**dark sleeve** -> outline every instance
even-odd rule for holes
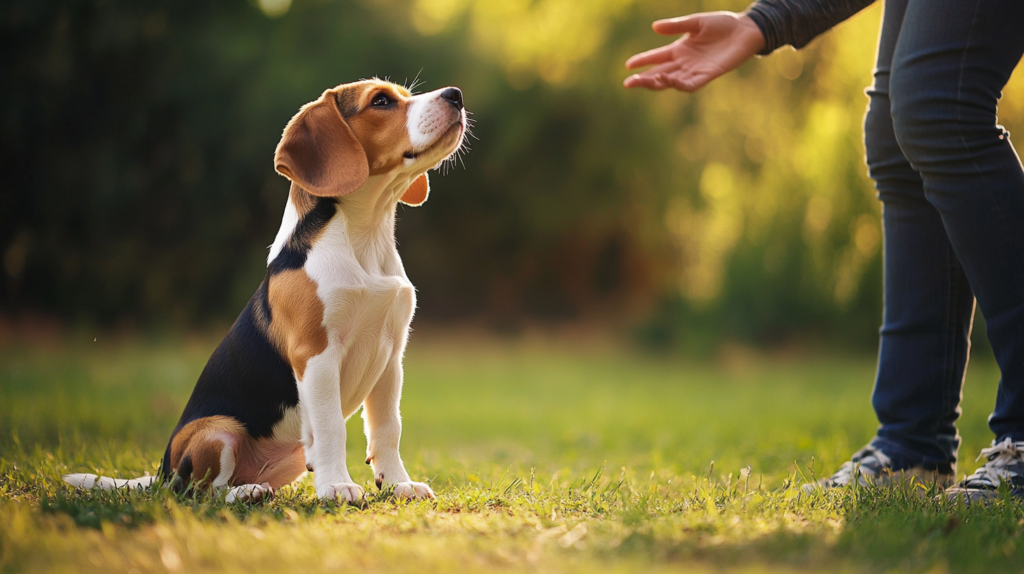
[[[767,55],[783,45],[790,45],[798,49],[803,47],[816,37],[870,5],[875,0],[758,0],[748,8],[746,13],[755,23],[764,35],[766,45],[759,55]]]

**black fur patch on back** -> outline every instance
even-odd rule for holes
[[[315,206],[299,221],[285,245],[268,267],[268,272],[271,276],[286,270],[299,269],[303,267],[314,240],[337,212],[337,201],[332,198],[317,197]]]
[[[270,341],[264,328],[260,328],[255,319],[255,308],[262,305],[257,299],[262,289],[254,295],[225,338],[213,353],[201,375],[182,417],[184,424],[202,417],[218,415],[230,416],[242,423],[253,439],[271,436],[273,426],[281,419],[284,408],[298,405],[298,393],[292,368]]]
[[[268,338],[269,313],[265,296],[266,278],[213,354],[201,374],[181,417],[171,436],[171,440],[188,423],[201,418],[219,415],[232,417],[242,424],[250,436],[256,439],[271,436],[274,427],[283,417],[284,409],[296,407],[299,400],[293,369]],[[166,479],[172,478],[175,470],[170,467],[170,444],[169,440],[160,474]],[[181,475],[182,462],[177,470]]]
[[[221,343],[212,354],[198,381],[179,421],[171,436],[171,440],[188,423],[201,418],[218,415],[233,417],[241,423],[252,438],[270,437],[274,425],[282,419],[285,409],[298,406],[298,392],[292,367],[270,340],[268,334],[272,316],[268,295],[269,277],[286,270],[303,268],[314,240],[337,212],[337,201],[332,198],[317,198],[314,207],[301,218],[282,250],[268,266],[268,273]],[[174,479],[175,469],[170,468],[170,441],[159,473],[165,479]],[[188,473],[193,472],[189,460]]]

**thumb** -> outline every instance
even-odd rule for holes
[[[677,18],[666,19],[655,21],[652,26],[655,32],[664,35],[678,35],[688,33],[694,33],[700,30],[704,14],[696,14]]]

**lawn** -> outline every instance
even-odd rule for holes
[[[842,571],[983,572],[1023,570],[1024,505],[1004,498],[987,507],[953,505],[911,492],[862,489],[806,495],[798,485],[828,472],[871,437],[875,424],[869,401],[874,364],[871,356],[849,357],[806,352],[771,357],[732,347],[708,359],[652,356],[614,345],[528,337],[511,341],[425,332],[414,335],[406,362],[403,454],[413,478],[430,480],[438,500],[403,504],[376,490],[362,461],[365,445],[358,416],[349,421],[349,468],[373,495],[364,509],[316,501],[308,474],[265,506],[230,505],[202,493],[189,497],[163,493],[79,493],[59,481],[64,472],[93,472],[125,478],[155,472],[169,433],[216,338],[91,340],[8,345],[0,351],[0,572],[218,572],[291,571],[430,572]],[[991,439],[984,421],[994,399],[998,372],[983,356],[970,366],[964,405],[961,473],[973,471],[975,454]]]

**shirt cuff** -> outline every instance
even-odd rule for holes
[[[785,43],[781,38],[780,27],[777,20],[782,17],[771,8],[759,2],[756,2],[747,8],[745,13],[758,27],[764,37],[765,43],[765,47],[757,54],[762,56],[770,54]]]

